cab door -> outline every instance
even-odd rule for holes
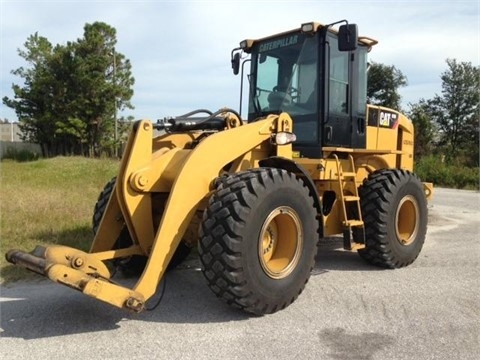
[[[336,37],[329,33],[327,39],[325,50],[326,54],[325,64],[326,68],[325,90],[325,117],[323,129],[323,146],[328,147],[365,147],[365,116],[366,94],[366,74],[364,65],[359,66],[359,62],[367,58],[359,56],[358,52],[363,53],[363,49],[356,50],[351,52],[343,52],[338,50],[338,41]],[[359,77],[359,70],[362,66],[364,73]]]

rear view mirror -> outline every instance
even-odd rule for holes
[[[352,51],[356,49],[358,40],[358,29],[356,24],[348,24],[339,26],[338,39],[338,51]]]
[[[240,52],[236,52],[233,56],[231,60],[232,67],[234,75],[238,75],[240,66]]]

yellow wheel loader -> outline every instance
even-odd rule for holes
[[[124,152],[118,176],[107,185],[98,200],[94,213],[94,239],[89,253],[62,246],[38,246],[30,253],[12,249],[6,256],[9,262],[22,266],[107,303],[138,312],[145,308],[172,261],[181,261],[190,248],[197,245],[203,273],[211,290],[228,304],[255,314],[273,313],[291,304],[303,290],[314,265],[319,239],[334,235],[342,235],[345,250],[357,251],[366,261],[382,267],[395,268],[409,265],[418,257],[425,239],[427,224],[427,199],[432,196],[432,184],[421,182],[413,172],[414,133],[412,123],[398,111],[378,106],[366,105],[367,54],[378,41],[357,35],[357,26],[344,21],[332,24],[305,23],[298,29],[256,40],[244,40],[231,53],[232,72],[244,76],[248,65],[248,116],[244,121],[236,110],[225,108],[215,112],[200,110],[154,123],[144,120],[135,123]],[[127,269],[138,265],[134,258],[142,259],[138,281],[131,289],[113,281],[107,263],[119,260]],[[161,135],[154,136],[154,129],[162,130]],[[331,26],[344,23],[336,30]]]

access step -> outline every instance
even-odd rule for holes
[[[340,174],[341,178],[343,175],[343,178],[347,177],[356,178],[356,173],[354,172],[341,172]]]
[[[364,226],[364,222],[361,220],[347,220],[344,222],[344,226],[347,227],[362,227]]]

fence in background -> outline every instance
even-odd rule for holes
[[[37,158],[41,156],[41,147],[37,144],[27,143],[19,141],[0,141],[0,159],[2,159],[6,156],[17,153],[25,152],[29,152],[36,155]]]

